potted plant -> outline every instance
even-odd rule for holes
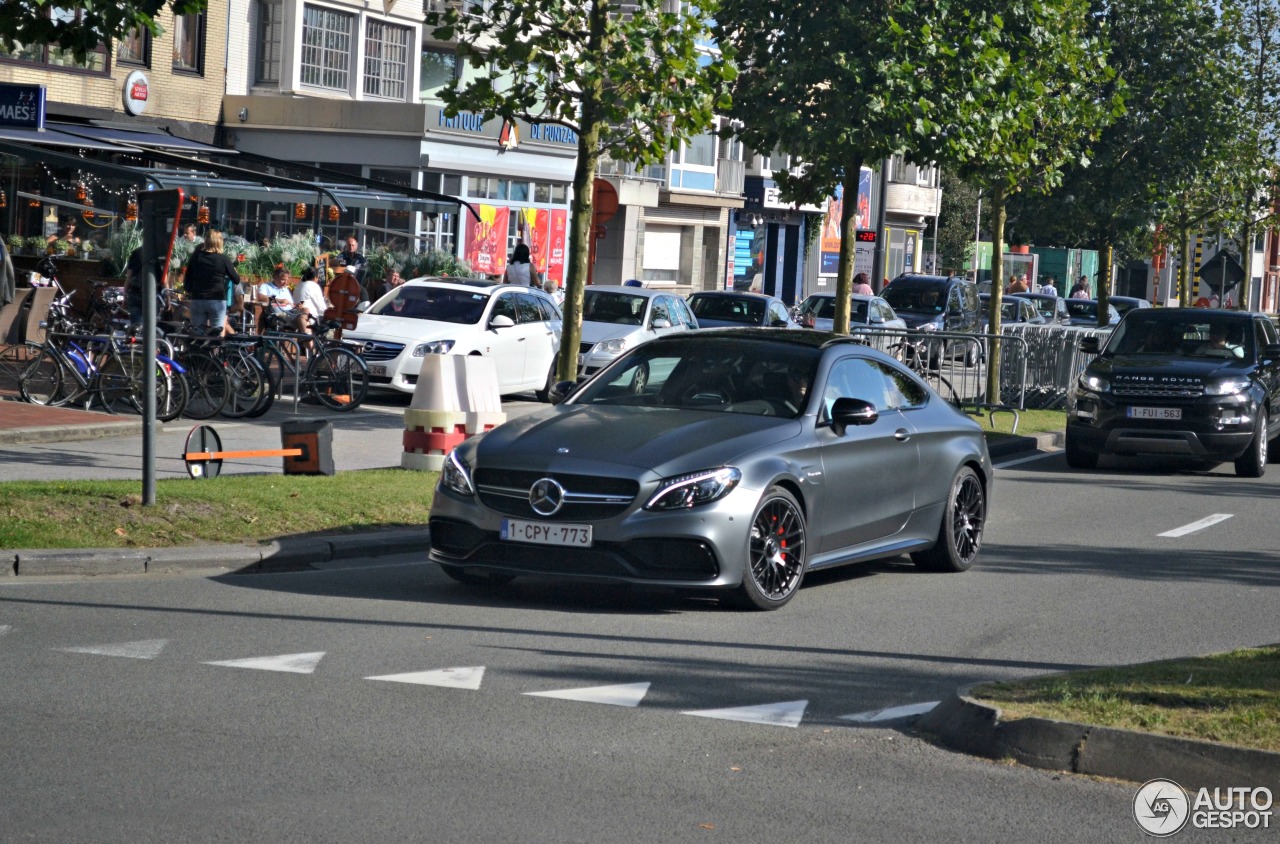
[[[36,256],[45,254],[48,245],[47,238],[40,236],[31,236],[26,239],[26,246],[29,253]]]
[[[141,246],[142,234],[135,221],[128,221],[119,226],[108,236],[106,261],[107,265],[104,271],[113,277],[119,278],[125,275],[127,262],[133,251]]]
[[[68,241],[60,238],[55,240],[52,244],[48,246],[47,250],[50,255],[62,256],[70,254],[75,255],[74,246]]]
[[[12,234],[6,237],[6,244],[8,251],[12,254],[18,254],[23,250],[25,243],[23,236],[16,234]]]

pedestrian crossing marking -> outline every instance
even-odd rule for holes
[[[524,695],[628,707],[638,706],[650,687],[650,682],[603,686],[535,692],[525,692]]]
[[[325,652],[315,652],[219,661],[211,661],[203,663],[209,665],[233,667],[283,672],[309,674],[314,672],[321,659],[325,656]]]
[[[485,667],[457,667],[425,671],[367,677],[364,679],[472,690],[480,689]]]
[[[102,645],[56,648],[60,651],[149,660],[155,658],[166,646],[168,639],[155,639]]]
[[[689,711],[681,712],[686,715],[759,724],[790,727],[798,727],[803,717],[808,700],[793,701],[742,707]]]

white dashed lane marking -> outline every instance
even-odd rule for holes
[[[1062,454],[1061,450],[1055,450],[1035,454],[1026,457],[995,463],[993,468],[1002,469],[1012,467],[1020,464],[1056,456]]]
[[[800,700],[788,702],[742,707],[705,710],[686,711],[681,714],[702,717],[777,726],[798,727],[803,717],[808,701]]]
[[[920,703],[893,707],[848,715],[838,716],[843,720],[861,723],[870,723],[895,720],[924,714],[930,711],[938,705],[938,701]]]
[[[1207,517],[1183,526],[1158,534],[1158,537],[1163,537],[1174,538],[1184,536],[1193,533],[1229,519],[1233,517],[1233,514],[1214,514]]]
[[[525,695],[628,707],[637,707],[651,686],[649,682],[638,683],[524,693]]]
[[[309,674],[314,672],[321,659],[325,656],[325,652],[313,652],[231,660],[206,662],[205,664],[211,665],[255,669],[281,672]]]
[[[482,682],[485,667],[458,667],[398,674],[366,677],[365,679],[471,690],[478,690]]]
[[[147,640],[91,646],[57,648],[59,651],[149,660],[155,658],[163,649],[169,640],[161,639]]]

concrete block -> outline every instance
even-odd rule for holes
[[[1280,781],[1280,753],[1238,747],[1212,742],[1103,727],[1093,727],[1079,751],[1078,773],[1120,778],[1136,782],[1144,782],[1157,776],[1170,778],[1186,789],[1210,788],[1230,785],[1275,787]]]
[[[210,569],[223,569],[239,573],[260,571],[263,551],[261,547],[248,545],[202,545],[148,549],[147,573],[166,573]]]
[[[113,549],[77,550],[42,550],[21,550],[17,552],[16,573],[21,576],[141,574],[146,572],[148,551]]]
[[[336,536],[325,538],[331,547],[330,560],[355,559],[409,553],[421,553],[425,558],[429,545],[429,531],[425,526],[419,529],[409,529],[369,533],[346,536]]]

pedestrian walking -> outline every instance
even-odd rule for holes
[[[221,334],[226,323],[229,287],[241,281],[233,263],[223,253],[224,242],[221,232],[214,230],[208,233],[204,243],[193,252],[184,271],[184,288],[189,301],[191,323],[194,330],[210,334]]]
[[[520,242],[515,248],[503,278],[503,282],[520,285],[541,287],[541,279],[536,269],[531,262],[531,257],[528,245]]]
[[[1077,299],[1087,299],[1091,298],[1091,294],[1086,275],[1081,275],[1071,290],[1070,294],[1070,298]]]
[[[857,273],[853,280],[852,293],[855,295],[874,295],[874,291],[869,282],[869,276],[865,273]]]

